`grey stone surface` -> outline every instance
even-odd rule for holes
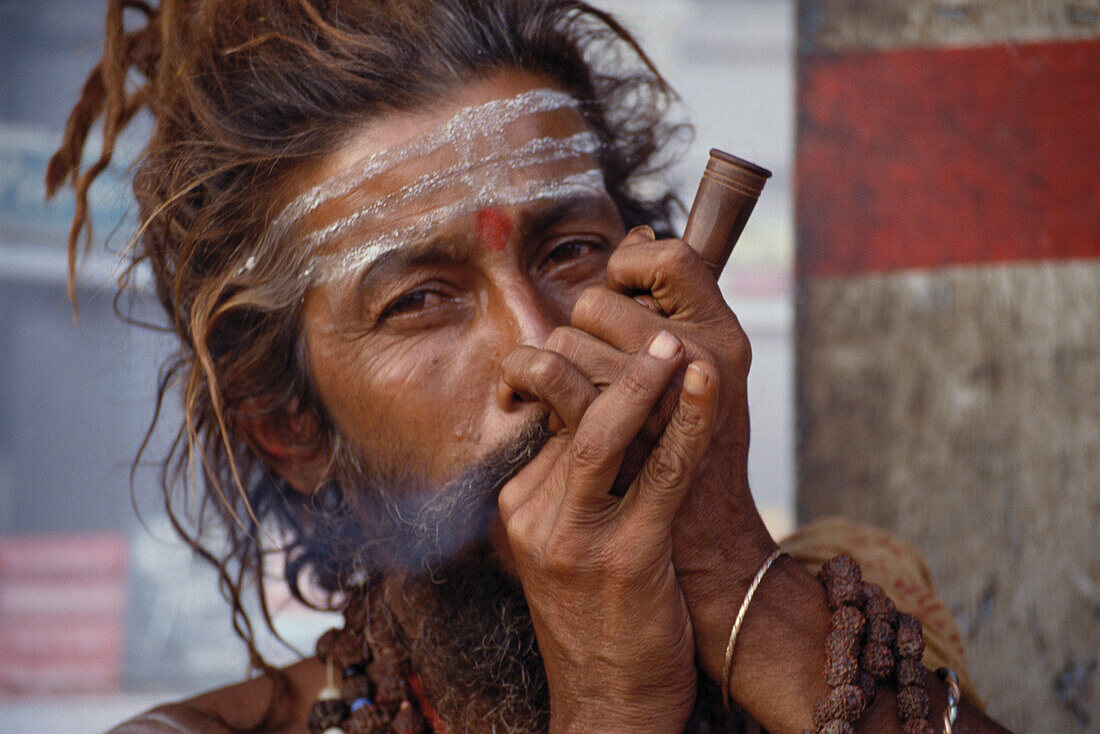
[[[943,597],[959,620],[973,678],[994,716],[1016,731],[1095,731],[1100,724],[1100,543],[1100,263],[1092,261],[995,265],[814,280],[802,286],[798,304],[798,513],[801,520],[835,513],[892,529],[926,552]]]
[[[800,52],[917,47],[961,46],[1092,38],[1100,37],[1100,0],[800,0],[798,4],[798,31]]]

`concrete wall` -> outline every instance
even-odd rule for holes
[[[890,528],[925,550],[944,598],[960,621],[972,676],[995,718],[1020,731],[1093,731],[1100,722],[1100,551],[1100,203],[1100,6],[1094,2],[805,1],[799,4],[797,200],[798,510],[800,520],[834,512]]]

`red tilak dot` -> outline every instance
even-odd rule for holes
[[[512,230],[512,221],[508,214],[497,208],[483,208],[476,213],[476,220],[478,236],[484,247],[490,251],[499,251],[505,248],[511,236]]]

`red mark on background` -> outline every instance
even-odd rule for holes
[[[799,270],[810,278],[983,263],[1073,259],[1092,260],[1100,257],[1100,172],[1095,151],[1100,150],[1100,40],[935,49],[815,53],[799,60],[799,134],[797,163]]]
[[[476,214],[476,220],[478,236],[484,247],[490,251],[500,251],[505,248],[511,236],[513,226],[512,221],[508,214],[497,208],[482,208]]]

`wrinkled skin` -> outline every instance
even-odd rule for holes
[[[677,241],[655,242],[644,228],[627,236],[607,194],[591,197],[534,232],[528,225],[547,202],[505,208],[503,215],[517,224],[504,248],[481,241],[473,217],[459,217],[438,233],[447,255],[420,261],[394,258],[358,275],[313,288],[305,304],[305,328],[314,381],[332,418],[361,454],[392,465],[383,474],[416,468],[411,484],[442,483],[550,411],[556,435],[500,495],[502,518],[493,539],[503,563],[519,574],[533,614],[551,685],[553,729],[589,730],[600,721],[624,731],[664,721],[670,731],[681,729],[694,700],[696,635],[689,610],[693,600],[716,595],[706,570],[721,566],[723,579],[749,576],[772,547],[745,488],[747,341],[710,275],[690,250]],[[452,106],[371,123],[310,185],[365,154],[391,148],[449,118],[455,108],[517,93],[541,83],[531,77],[510,74],[467,87]],[[625,449],[642,431],[648,455],[623,497],[610,493]],[[542,117],[531,120],[528,136],[572,133],[568,120]],[[666,315],[659,315],[626,294],[649,291]],[[666,332],[664,358],[645,351],[659,332]],[[370,195],[388,194],[385,180]],[[712,523],[721,508],[724,523]]]
[[[719,682],[732,617],[761,561],[775,548],[755,509],[747,483],[748,416],[745,387],[751,354],[744,334],[702,261],[679,240],[656,241],[644,227],[627,235],[609,196],[595,194],[564,209],[533,201],[507,207],[493,217],[516,225],[485,239],[473,214],[457,217],[439,228],[422,258],[402,252],[362,274],[313,287],[305,300],[303,320],[313,381],[338,429],[379,472],[419,487],[444,484],[538,421],[548,420],[554,434],[540,454],[503,488],[491,540],[503,566],[518,575],[527,598],[549,678],[552,731],[680,731],[695,696],[696,666]],[[741,633],[729,686],[730,695],[773,732],[798,731],[811,726],[811,704],[827,691],[821,678],[828,613],[821,588],[802,568],[782,558],[761,584]],[[363,128],[339,154],[302,178],[303,190],[367,153],[393,148],[450,118],[457,109],[547,84],[528,74],[506,73],[461,87],[455,98],[430,109],[384,116]],[[311,492],[326,480],[324,462],[287,449],[259,428],[252,437],[277,463],[276,469],[302,492]],[[531,119],[522,135],[567,135],[584,125],[577,114]],[[862,719],[866,731],[897,730],[888,691]],[[366,198],[385,195],[394,182],[367,182]],[[639,453],[623,484],[615,482],[625,455]],[[551,183],[558,174],[551,166],[534,173]],[[934,710],[943,705],[941,686],[934,695]],[[656,309],[634,295],[650,293]]]

